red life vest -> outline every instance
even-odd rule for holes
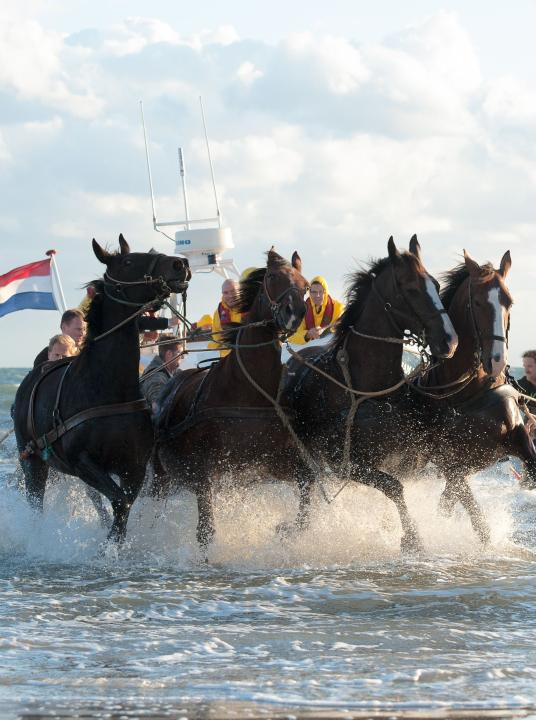
[[[321,321],[321,327],[325,328],[331,324],[334,312],[334,304],[330,295],[328,295],[325,309]],[[310,298],[307,298],[306,304],[305,325],[308,331],[316,326],[312,303]]]
[[[222,327],[231,323],[231,314],[230,310],[223,305],[223,302],[220,302],[217,308],[220,321]]]

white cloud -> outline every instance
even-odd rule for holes
[[[240,65],[236,73],[237,77],[244,85],[249,86],[253,84],[257,79],[263,76],[263,72],[255,67],[253,63],[246,61]]]
[[[285,42],[284,46],[291,61],[299,63],[307,69],[307,74],[314,76],[335,94],[345,95],[356,91],[362,83],[369,79],[369,73],[362,60],[359,50],[344,38],[331,36],[317,37],[309,33],[292,34]]]

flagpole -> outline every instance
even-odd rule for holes
[[[50,248],[45,254],[50,257],[50,261],[51,271],[53,272],[56,285],[59,293],[59,297],[61,308],[62,313],[66,311],[67,307],[62,287],[58,268],[56,264],[55,259],[56,250]]]

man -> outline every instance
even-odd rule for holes
[[[526,374],[519,380],[518,384],[522,387],[525,394],[530,396],[536,398],[536,350],[529,350],[524,352],[522,356],[523,367]]]
[[[73,340],[79,352],[86,332],[86,324],[83,312],[77,308],[64,311],[60,323],[61,334],[70,336]],[[35,358],[33,366],[35,367],[48,360],[48,353],[49,349],[47,345]]]
[[[222,346],[217,341],[218,333],[227,326],[232,323],[240,323],[242,320],[242,314],[236,308],[239,298],[238,292],[239,288],[239,283],[230,279],[226,279],[222,285],[222,298],[213,316],[212,331],[214,340],[209,343],[209,348],[218,348]],[[220,352],[222,358],[231,351],[223,348]]]
[[[534,402],[527,401],[527,408],[533,415],[536,414],[536,350],[529,350],[523,353],[522,358],[523,366],[525,374],[518,382],[524,393],[529,396],[535,398]],[[536,426],[529,418],[525,426],[530,433],[534,433]]]
[[[309,293],[309,297],[306,301],[306,314],[296,333],[289,338],[289,343],[303,344],[320,337],[328,328],[331,330],[333,326],[342,314],[344,310],[344,305],[329,295],[327,282],[323,276],[315,276],[311,282]]]
[[[170,334],[161,334],[158,343],[158,353],[144,371],[140,379],[140,390],[151,406],[153,415],[158,409],[158,400],[164,387],[172,376],[180,372],[179,367],[184,351],[184,345],[176,341],[176,337]]]

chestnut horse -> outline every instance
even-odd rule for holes
[[[313,362],[313,369],[296,358],[289,360],[288,403],[296,410],[298,434],[311,452],[323,458],[342,483],[349,479],[378,489],[394,502],[399,513],[403,532],[401,544],[403,549],[414,549],[419,543],[416,528],[408,513],[401,481],[381,470],[383,460],[398,439],[384,429],[384,422],[391,411],[392,393],[362,402],[358,408],[352,406],[351,393],[333,382],[331,377],[356,391],[375,394],[389,388],[403,387],[404,383],[401,366],[405,329],[421,337],[421,345],[428,345],[437,357],[451,357],[458,343],[456,333],[438,295],[439,284],[428,274],[421,261],[418,240],[414,235],[410,243],[410,252],[399,253],[391,237],[388,244],[388,257],[371,264],[368,270],[357,273],[352,277],[346,309],[340,319],[333,339],[328,346],[307,348],[299,353],[300,358]],[[369,431],[368,419],[372,412],[375,420],[373,431]],[[312,432],[310,418],[317,420]]]
[[[398,457],[398,472],[408,474],[420,470],[429,462],[433,463],[445,479],[445,488],[440,501],[440,509],[449,516],[458,500],[469,514],[473,528],[482,542],[489,541],[489,526],[468,484],[469,476],[490,466],[508,455],[515,455],[524,462],[527,475],[523,485],[531,489],[536,487],[536,452],[524,425],[517,401],[517,392],[505,382],[503,374],[507,363],[507,337],[512,299],[504,280],[511,266],[510,252],[503,255],[498,271],[491,264],[480,265],[465,253],[465,262],[443,276],[446,283],[441,295],[459,337],[458,349],[452,358],[443,361],[415,386],[415,390],[400,404],[395,406],[387,428],[400,442],[391,444]]]
[[[153,253],[132,253],[124,237],[119,235],[120,253],[110,254],[93,239],[94,254],[106,267],[104,278],[93,283],[97,291],[87,316],[88,333],[81,355],[39,366],[27,375],[17,391],[14,408],[14,422],[28,499],[36,509],[42,510],[49,466],[79,478],[110,501],[114,516],[108,539],[121,542],[124,538],[131,506],[139,492],[153,443],[153,433],[150,415],[139,389],[139,339],[137,317],[145,309],[158,305],[172,292],[185,292],[191,275],[187,260]],[[119,477],[120,485],[112,478],[113,474]]]
[[[214,536],[213,499],[214,486],[223,473],[233,472],[235,482],[240,483],[240,474],[252,469],[298,483],[302,505],[312,478],[306,467],[302,467],[295,446],[287,428],[279,418],[270,399],[278,402],[282,386],[281,337],[296,331],[305,314],[304,296],[308,285],[298,270],[299,259],[295,253],[292,265],[272,250],[268,254],[266,268],[255,270],[241,283],[238,310],[247,314],[247,324],[223,335],[234,349],[208,370],[190,370],[171,380],[164,390],[163,402],[157,424],[157,441],[155,451],[155,478],[151,492],[157,495],[167,494],[179,486],[196,493],[198,509],[197,539],[206,556],[207,549]]]

